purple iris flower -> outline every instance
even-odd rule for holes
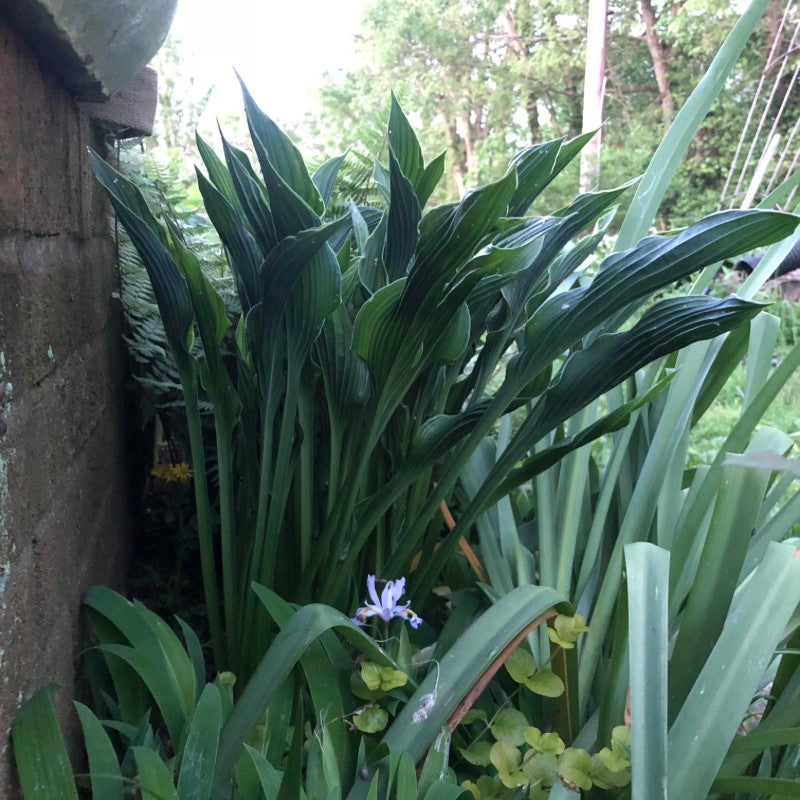
[[[376,579],[374,575],[367,575],[367,588],[370,602],[358,609],[352,621],[357,625],[364,625],[369,617],[377,616],[387,622],[396,617],[407,620],[414,629],[418,628],[422,624],[422,620],[408,607],[410,603],[400,604],[399,601],[405,590],[405,578],[402,577],[394,581],[387,581],[379,598],[375,586]]]

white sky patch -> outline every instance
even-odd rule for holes
[[[180,0],[171,32],[182,44],[181,48],[187,67],[200,83],[215,84],[205,117],[212,119],[241,111],[240,93],[233,69],[238,70],[259,105],[271,116],[287,124],[297,122],[312,105],[313,92],[319,85],[325,71],[334,72],[353,68],[357,63],[354,52],[353,35],[359,28],[367,0],[296,0],[281,4],[250,0],[226,0],[222,5],[216,0]]]

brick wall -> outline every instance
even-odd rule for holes
[[[126,440],[122,396],[124,360],[119,333],[121,317],[111,295],[115,287],[114,246],[107,233],[107,203],[88,166],[87,147],[98,147],[89,122],[54,76],[41,66],[29,48],[0,19],[0,798],[15,798],[8,734],[18,703],[51,680],[63,687],[57,702],[62,718],[69,719],[69,703],[76,686],[79,600],[87,585],[101,582],[119,586],[126,559],[126,530],[130,514],[125,462]]]

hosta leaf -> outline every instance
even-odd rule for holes
[[[326,160],[315,172],[311,178],[319,193],[324,204],[328,205],[337,176],[347,154],[346,153]]]
[[[526,327],[526,346],[513,362],[515,378],[526,383],[547,363],[564,350],[621,308],[643,299],[658,289],[707,265],[752,247],[755,240],[764,245],[782,239],[795,228],[798,219],[791,215],[758,211],[730,211],[715,214],[691,226],[676,236],[649,237],[630,250],[612,255],[604,261],[597,277],[589,286],[578,288],[551,298],[538,309]],[[673,303],[687,302],[696,298],[674,298]]]
[[[231,177],[225,164],[219,157],[210,145],[196,131],[195,138],[199,153],[207,171],[211,183],[232,208],[237,208],[237,202],[236,195]],[[197,174],[202,174],[198,168]]]
[[[369,235],[365,243],[358,265],[359,280],[371,295],[388,283],[388,276],[384,261],[384,248],[385,250],[388,224],[388,215],[384,214],[377,225]]]
[[[441,179],[444,172],[446,157],[446,152],[442,152],[430,162],[426,166],[421,177],[415,186],[415,191],[421,207],[424,207],[427,201]]]
[[[140,192],[128,181],[95,153],[90,153],[92,166],[98,179],[110,195],[112,203],[141,257],[150,278],[156,298],[164,327],[174,357],[180,368],[185,368],[189,358],[190,330],[194,317],[189,291],[185,279],[176,265],[168,249],[168,239],[166,233],[151,214]]]
[[[354,323],[353,334],[353,349],[367,364],[373,379],[377,385],[381,386],[390,370],[396,365],[399,352],[406,340],[407,328],[396,312],[406,282],[404,278],[387,285],[375,293],[360,309]],[[418,364],[422,356],[421,342],[416,352],[411,354],[411,364]]]
[[[393,152],[390,149],[390,201],[388,214],[386,240],[383,259],[390,283],[406,276],[419,238],[418,227],[421,216],[421,211],[411,183],[403,173]]]
[[[323,372],[328,404],[340,418],[350,410],[363,406],[369,395],[369,374],[366,364],[352,349],[352,327],[345,308],[340,304],[329,316],[324,323],[321,336],[317,343],[317,357]]]
[[[506,478],[502,480],[493,493],[492,498],[498,499],[559,461],[567,454],[597,439],[604,434],[619,430],[629,423],[632,413],[658,396],[669,385],[674,373],[669,373],[642,394],[616,408],[611,412],[577,433],[559,440],[553,445],[542,449],[520,462],[518,467],[508,472]]]
[[[512,172],[503,178],[467,194],[457,206],[444,207],[428,214],[420,226],[420,236],[416,259],[409,275],[401,306],[403,312],[410,315],[418,314],[432,304],[431,289],[444,277],[451,276],[466,263],[500,216],[505,214],[507,205],[516,185],[516,177]]]
[[[430,362],[456,363],[464,354],[469,344],[470,324],[470,316],[468,307],[466,303],[462,303],[459,307],[457,312],[441,330],[433,333],[434,341],[427,351],[427,356]]]
[[[232,271],[236,280],[242,309],[245,314],[257,300],[260,267],[263,257],[252,236],[242,223],[239,215],[231,204],[198,169],[197,174],[198,184],[208,215],[227,250]]]
[[[552,179],[553,168],[563,140],[558,139],[527,147],[517,153],[510,161],[509,168],[515,170],[517,175],[517,186],[509,203],[508,214],[513,217],[524,215],[533,201]]]
[[[285,184],[316,214],[321,215],[324,210],[324,204],[319,191],[310,177],[302,156],[297,148],[291,140],[270,117],[259,108],[245,86],[240,80],[245,106],[247,119],[254,147],[263,172],[267,161]]]
[[[296,283],[301,277],[305,269],[310,267],[315,256],[325,248],[325,243],[336,231],[350,223],[346,216],[316,228],[306,230],[283,239],[266,257],[262,270],[261,300],[269,317],[274,320],[282,314]],[[331,252],[326,250],[327,262],[333,257]],[[333,268],[338,275],[338,266]]]
[[[422,153],[417,138],[395,96],[392,92],[388,129],[388,136],[389,144],[396,158],[399,168],[415,190],[424,172],[424,165]],[[423,201],[419,201],[421,206]]]
[[[686,297],[665,300],[648,310],[633,328],[622,333],[602,335],[586,348],[575,352],[569,357],[544,396],[542,404],[524,422],[503,458],[509,458],[512,453],[528,449],[546,433],[568,418],[593,399],[619,383],[644,365],[692,342],[722,333],[751,318],[760,310],[760,306],[733,297],[720,301],[705,297]],[[517,383],[530,366],[530,359],[524,352],[510,361],[506,379]]]
[[[263,255],[270,252],[278,240],[272,215],[266,197],[266,189],[256,176],[246,155],[231,145],[222,137],[223,149],[230,176],[240,205]]]
[[[553,178],[559,174],[581,151],[586,144],[591,140],[597,131],[589,131],[580,134],[562,144],[558,154],[553,172]]]

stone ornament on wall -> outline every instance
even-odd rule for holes
[[[78,105],[87,115],[93,119],[108,133],[118,139],[132,138],[152,135],[158,99],[158,73],[147,66],[123,89],[104,102],[100,103],[83,102]]]
[[[101,102],[128,88],[157,51],[166,37],[177,5],[177,0],[0,0],[0,17],[13,26],[57,77],[64,87],[80,101]]]

